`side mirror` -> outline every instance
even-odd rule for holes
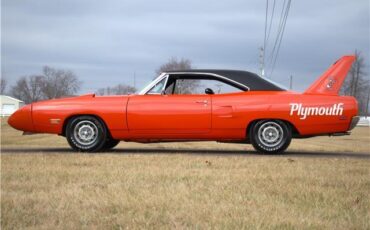
[[[162,90],[161,93],[161,95],[166,95],[166,91],[164,90]]]
[[[214,94],[214,91],[210,88],[206,88],[205,90],[205,94],[209,94],[210,95]]]

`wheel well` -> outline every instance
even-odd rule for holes
[[[66,136],[66,128],[70,120],[76,117],[83,116],[90,116],[95,118],[102,122],[102,123],[105,127],[107,131],[107,133],[109,136],[109,137],[111,136],[110,131],[108,128],[108,127],[105,122],[102,118],[96,115],[92,114],[75,114],[77,115],[73,115],[66,118],[63,124],[62,133],[61,135],[64,136]]]
[[[248,137],[249,132],[253,125],[254,124],[259,121],[264,120],[278,120],[283,122],[290,126],[292,131],[292,135],[293,137],[298,136],[300,135],[296,127],[290,122],[286,120],[279,119],[275,119],[271,118],[272,119],[257,119],[250,122],[247,127],[246,131],[246,135],[247,139]]]

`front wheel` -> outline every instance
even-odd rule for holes
[[[79,116],[71,119],[68,123],[66,129],[66,137],[69,144],[74,150],[84,152],[95,152],[101,150],[106,142],[107,136],[107,131],[104,124],[98,118],[91,116]]]
[[[285,151],[291,142],[292,134],[290,126],[284,122],[280,120],[260,120],[253,124],[249,132],[249,136],[252,144],[255,149],[261,153],[270,154],[281,153]]]

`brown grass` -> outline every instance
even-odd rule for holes
[[[363,153],[370,153],[370,127],[358,127],[353,130],[351,135],[347,136],[333,137],[324,136],[305,139],[293,139],[293,140],[287,151],[290,152],[328,152]],[[1,142],[2,148],[55,148],[70,148],[65,139],[66,138],[55,135],[42,134],[22,136],[22,132],[13,129],[7,125],[6,120],[3,119],[1,123],[2,133]],[[192,150],[197,149],[214,150],[255,151],[251,145],[237,144],[228,144],[212,142],[199,142],[177,143],[172,143],[140,144],[135,143],[121,142],[118,147],[132,149],[141,148],[176,149],[187,149]]]
[[[370,159],[280,157],[240,155],[148,154],[95,154],[27,153],[26,149],[56,147],[67,147],[64,138],[46,135],[22,136],[2,123],[2,148],[25,148],[24,153],[17,154],[5,153],[1,154],[1,229],[91,229],[188,228],[267,229],[370,229]],[[368,153],[369,136],[366,129],[356,129],[354,136],[335,138],[319,138],[294,141],[291,151],[304,149],[312,151],[321,150],[332,152],[333,146],[342,151]],[[231,150],[252,149],[243,145],[229,145],[207,142],[182,144],[177,143],[149,145],[150,148],[181,148],[226,149]],[[138,144],[122,143],[119,147],[144,148]],[[342,140],[333,144],[333,140]],[[364,138],[359,141],[353,138]]]

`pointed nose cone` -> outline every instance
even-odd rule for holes
[[[26,105],[18,110],[10,116],[8,120],[8,124],[12,127],[18,130],[29,132],[33,132],[34,131],[32,119],[32,105]]]

